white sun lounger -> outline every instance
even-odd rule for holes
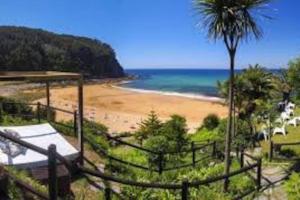
[[[73,160],[77,158],[80,152],[76,149],[53,128],[50,124],[46,123],[46,124],[33,125],[25,126],[18,126],[0,127],[0,131],[4,131],[6,129],[10,129],[16,131],[20,135],[20,139],[37,146],[44,149],[48,149],[49,144],[55,144],[58,153],[66,158],[66,159]],[[23,154],[18,155],[14,157],[9,156],[0,150],[0,163],[6,165],[10,165],[21,168],[33,168],[42,166],[46,166],[48,163],[47,157],[32,150],[26,148]]]

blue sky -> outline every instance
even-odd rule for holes
[[[66,0],[23,0],[15,1],[1,0],[0,13],[0,25],[9,25],[25,26],[44,29],[55,32],[86,36],[99,39],[110,44],[115,50],[121,64],[126,68],[226,68],[228,64],[228,57],[224,46],[221,41],[216,43],[207,39],[204,31],[197,27],[197,18],[192,6],[192,0]],[[259,41],[252,41],[242,44],[237,54],[237,66],[245,67],[249,64],[259,63],[267,67],[273,68],[285,66],[290,59],[300,56],[300,14],[299,10],[300,0],[276,0],[271,5],[273,21],[260,21],[264,29],[264,38]]]

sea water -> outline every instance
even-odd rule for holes
[[[124,83],[121,87],[125,88],[140,92],[144,92],[159,93],[167,95],[173,95],[190,97],[195,98],[207,98],[214,99],[219,97],[217,86],[217,81],[224,81],[228,79],[229,75],[229,70],[223,69],[130,69],[126,70],[127,75],[128,74],[137,76],[137,79]]]

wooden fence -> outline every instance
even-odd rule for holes
[[[273,141],[270,142],[269,153],[269,161],[271,161],[275,158],[276,154],[277,153],[281,151],[282,149],[282,147],[289,146],[300,146],[300,142],[296,142],[282,143],[276,143]],[[290,160],[292,158],[285,158]],[[299,160],[299,158],[295,159],[298,160]],[[283,158],[280,159],[284,160]]]
[[[115,182],[119,184],[144,188],[175,190],[181,190],[181,200],[187,200],[189,195],[189,190],[192,188],[197,188],[211,184],[220,181],[228,180],[232,177],[245,173],[248,173],[256,168],[256,176],[255,180],[256,186],[256,190],[246,191],[234,199],[240,199],[245,196],[248,195],[261,188],[261,159],[257,159],[243,152],[240,153],[241,168],[228,174],[213,177],[203,180],[194,181],[190,182],[187,180],[182,181],[181,184],[154,183],[138,182],[108,175],[99,171],[89,169],[79,164],[74,164],[67,160],[56,152],[56,148],[52,145],[46,150],[21,140],[12,136],[10,136],[0,132],[0,137],[3,137],[16,143],[30,149],[42,154],[48,156],[48,163],[49,175],[51,175],[48,186],[49,196],[38,192],[30,186],[19,181],[17,181],[18,185],[39,196],[43,199],[57,200],[57,186],[56,167],[57,165],[56,160],[58,160],[64,164],[70,171],[93,176],[101,179],[107,181]],[[192,161],[191,165],[193,166],[197,163],[196,152],[207,146],[212,145],[213,149],[210,155],[215,155],[216,151],[216,142],[208,143],[197,147],[194,142],[191,144],[191,148],[180,152],[157,152],[140,147],[138,145],[132,144],[110,136],[106,134],[106,137],[124,145],[132,147],[148,153],[159,154],[163,161],[164,154],[186,153],[191,151],[192,155]],[[113,159],[121,163],[142,169],[149,170],[149,168],[124,161],[109,155],[100,147],[94,143],[93,147],[97,149],[102,153],[106,155],[109,159]],[[111,194],[112,190],[110,187],[106,187],[104,190],[106,200],[111,200],[112,196]],[[160,163],[156,170],[159,174],[164,171],[178,169],[178,167],[173,169],[164,169]],[[244,156],[247,156],[254,160],[254,162],[245,166],[244,161]],[[70,127],[75,131],[76,125],[76,112],[71,112],[67,111],[66,113],[73,114],[74,118],[74,127]],[[41,117],[39,113],[39,107],[44,106],[38,103],[37,108],[38,111],[36,116],[39,122],[41,121]],[[52,109],[62,111],[60,112],[65,112],[66,110],[52,107]],[[88,137],[84,137],[85,140],[92,143]],[[3,114],[1,111],[1,104],[0,107],[0,118]]]

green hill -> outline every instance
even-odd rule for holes
[[[5,71],[12,71],[17,70],[26,71],[53,70],[75,72],[82,72],[87,76],[96,78],[111,77],[120,77],[124,76],[124,72],[116,57],[114,50],[109,45],[98,40],[84,37],[79,37],[70,35],[58,34],[53,33],[38,29],[34,29],[22,27],[0,26],[0,70]]]

